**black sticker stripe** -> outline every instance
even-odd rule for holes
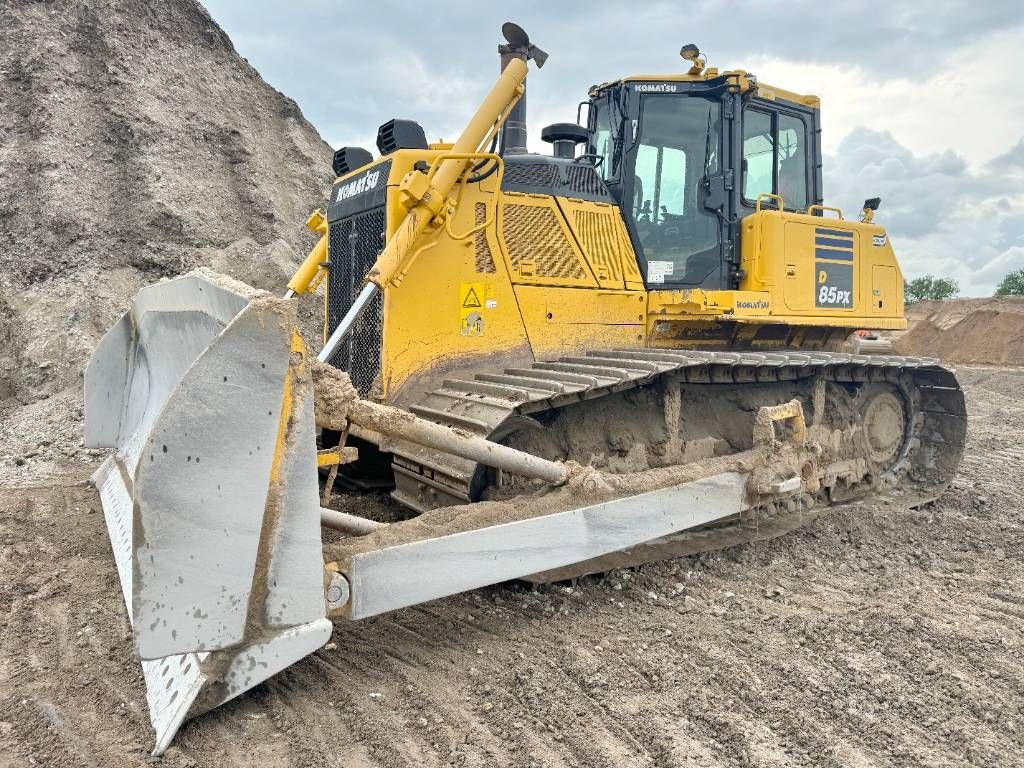
[[[852,248],[852,241],[819,236],[815,238],[815,244],[821,246],[829,246],[850,249]]]
[[[854,233],[850,231],[839,230],[823,228],[816,228],[815,231],[816,235],[823,235],[837,237],[846,238],[852,241]]]
[[[818,259],[827,259],[843,261],[853,261],[854,257],[854,254],[852,250],[830,250],[822,248],[816,248],[815,253],[815,257]]]

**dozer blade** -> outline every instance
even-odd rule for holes
[[[131,308],[102,339],[86,370],[86,445],[115,449],[95,474],[125,600],[146,679],[148,703],[157,738],[154,754],[163,752],[183,720],[217,705],[252,687],[325,644],[332,632],[324,598],[312,389],[300,342],[294,335],[294,305],[213,273],[200,271],[141,290]]]

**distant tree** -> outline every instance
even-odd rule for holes
[[[1024,268],[1007,274],[997,288],[995,294],[997,296],[1024,296]]]
[[[931,275],[916,278],[905,283],[905,302],[910,304],[925,300],[944,300],[956,296],[959,291],[959,284],[951,278],[935,277]]]

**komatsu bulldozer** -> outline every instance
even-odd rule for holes
[[[85,373],[87,444],[114,449],[95,475],[143,669],[159,754],[185,720],[237,695],[326,644],[337,622],[355,620],[506,580],[555,581],[776,536],[850,500],[886,498],[896,511],[934,499],[950,482],[962,454],[966,428],[963,396],[953,373],[936,360],[837,352],[851,331],[904,329],[902,275],[886,230],[872,219],[880,201],[868,199],[857,221],[823,203],[819,100],[759,82],[750,72],[710,69],[694,45],[683,47],[683,72],[625,77],[592,87],[574,122],[544,127],[551,154],[527,152],[525,89],[528,64],[548,58],[515,24],[505,24],[499,78],[455,143],[431,143],[413,120],[388,120],[377,133],[378,158],[354,146],[337,150],[329,205],[306,222],[320,239],[280,297],[202,269],[146,288],[98,346]],[[315,356],[297,331],[296,296],[324,290],[324,346]],[[408,518],[387,524],[360,513],[363,490],[388,488]],[[344,493],[344,513],[331,506]]]

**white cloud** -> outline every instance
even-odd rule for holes
[[[962,295],[988,295],[1007,272],[1024,266],[1024,168],[1013,168],[1017,147],[976,171],[952,150],[920,155],[897,142],[890,133],[857,128],[841,141],[834,155],[826,158],[826,188],[849,216],[857,212],[865,197],[880,196],[883,204],[875,219],[888,229],[905,274],[910,278],[927,273],[955,278],[959,282]]]

